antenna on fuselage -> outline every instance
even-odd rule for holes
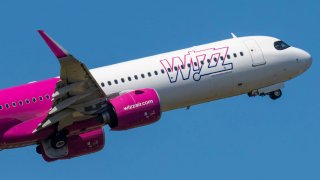
[[[231,33],[231,34],[233,38],[237,38],[237,36],[233,33]]]

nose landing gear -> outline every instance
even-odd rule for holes
[[[284,83],[278,83],[280,84],[271,85],[273,86],[266,87],[259,89],[253,90],[250,92],[248,94],[249,97],[258,96],[263,96],[267,95],[273,100],[279,99],[282,95],[282,91],[280,90],[284,87]]]
[[[282,92],[280,89],[269,93],[269,97],[273,100],[275,100],[281,97],[282,96]]]
[[[256,91],[249,92],[248,95],[249,97],[262,96],[268,95],[272,100],[276,100],[280,98],[282,95],[282,91],[280,89],[267,93],[259,93]]]

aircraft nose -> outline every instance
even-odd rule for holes
[[[307,52],[303,50],[300,50],[299,55],[298,61],[304,66],[304,70],[307,70],[312,64],[312,56]]]
[[[308,52],[304,51],[303,57],[302,60],[304,64],[305,62],[306,69],[308,69],[312,64],[312,57]]]

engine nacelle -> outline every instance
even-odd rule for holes
[[[157,93],[154,89],[148,89],[146,88],[128,92],[112,99],[109,101],[113,108],[114,109],[116,122],[112,123],[113,127],[111,125],[112,130],[126,130],[128,129],[146,125],[153,123],[159,120],[161,116],[161,112],[160,101],[159,97]]]
[[[60,149],[55,149],[50,145],[51,140],[49,139],[42,142],[40,146],[40,152],[45,160],[49,162],[61,159],[68,159],[89,154],[94,153],[100,150],[104,147],[105,143],[105,137],[104,132],[102,128],[101,128],[81,134],[68,137],[68,144],[64,147]]]

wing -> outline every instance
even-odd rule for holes
[[[77,121],[81,121],[93,117],[105,107],[106,95],[95,80],[86,66],[70,54],[49,36],[42,30],[37,31],[58,59],[60,64],[60,81],[56,85],[55,91],[53,95],[53,105],[46,119],[42,122],[39,125],[34,131],[35,132],[52,125],[58,123],[58,131],[72,124]]]

